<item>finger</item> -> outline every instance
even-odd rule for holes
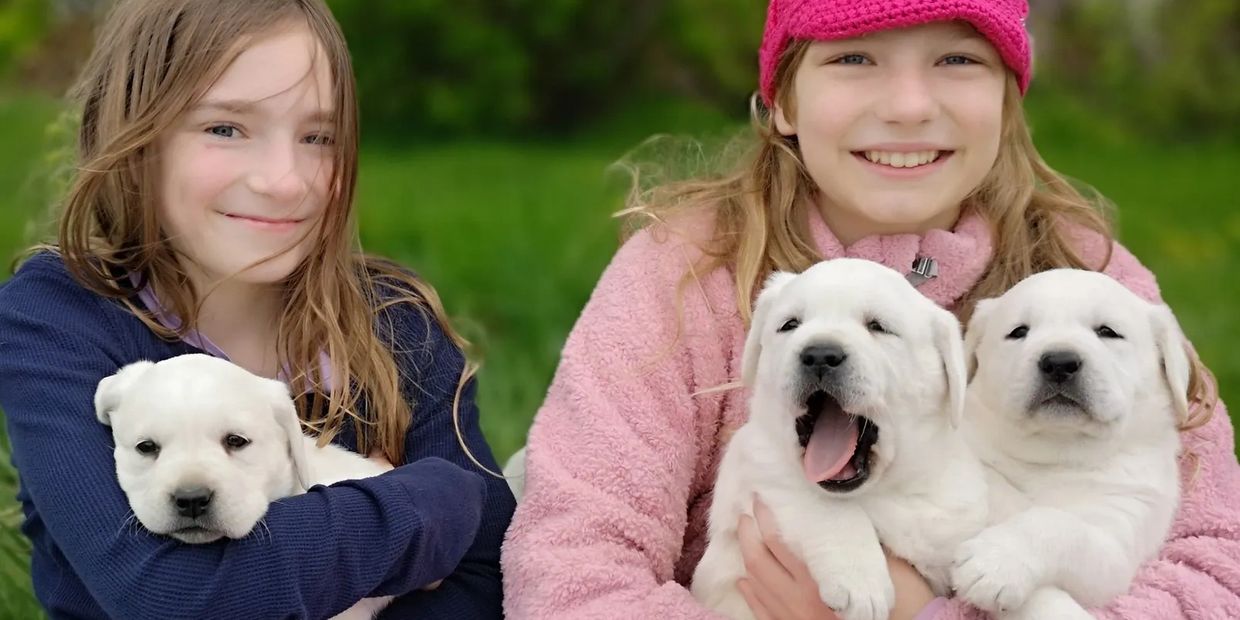
[[[764,542],[753,518],[742,514],[738,528],[738,539],[747,573],[750,577],[763,583],[769,588],[780,582],[790,582],[794,579],[769,550]]]
[[[762,541],[755,522],[751,517],[743,516],[738,529],[738,537],[751,591],[756,598],[774,618],[795,618],[789,605],[799,600],[799,587],[795,580],[771,554]]]
[[[782,607],[789,609],[794,608],[801,610],[799,617],[805,617],[806,612],[815,618],[839,620],[838,616],[822,601],[817,580],[812,576],[806,563],[799,558],[782,540],[772,511],[764,504],[756,500],[754,507],[756,525],[767,549],[791,578],[786,591],[781,592]]]
[[[798,617],[791,605],[796,602],[792,599],[782,598],[778,593],[759,581],[752,579],[744,579],[753,597],[769,617],[776,620],[786,620]]]
[[[756,619],[757,620],[776,620],[757,595],[752,584],[749,580],[742,578],[737,581],[737,586],[748,606]]]
[[[438,588],[442,584],[443,580],[438,580],[421,588],[421,590],[426,591],[432,591]]]
[[[771,553],[790,576],[799,581],[813,581],[807,566],[784,542],[781,537],[773,514],[767,506],[759,500],[755,500],[754,509],[756,523],[762,540]]]

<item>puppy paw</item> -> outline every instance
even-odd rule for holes
[[[882,564],[878,566],[864,566],[874,562],[862,562],[848,566],[833,567],[834,570],[811,571],[819,582],[819,590],[822,600],[844,620],[884,620],[888,618],[895,599],[894,587],[884,561],[881,556]]]
[[[1021,608],[1038,585],[1041,573],[1036,564],[1033,553],[1018,537],[1010,536],[998,528],[990,528],[957,548],[951,578],[952,584],[958,595],[981,609],[995,613],[1000,613]]]
[[[1041,620],[1045,619],[1064,620],[1093,620],[1093,616],[1064,591],[1053,587],[1044,587],[1036,590],[1021,608],[1000,614],[999,620]]]

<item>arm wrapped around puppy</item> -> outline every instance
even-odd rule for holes
[[[408,396],[413,401],[413,426],[407,435],[405,447],[408,460],[442,458],[479,475],[486,484],[481,520],[472,544],[453,572],[435,588],[415,591],[398,598],[381,614],[381,618],[455,619],[501,617],[503,596],[500,563],[500,549],[516,503],[506,481],[482,469],[498,472],[499,468],[481,430],[479,412],[474,400],[478,383],[471,378],[457,393],[466,358],[429,314],[405,303],[390,308],[392,329],[391,339],[402,368],[417,369],[407,382]],[[389,323],[381,318],[381,326]]]
[[[72,609],[99,607],[101,614],[121,618],[328,617],[376,591],[405,592],[448,576],[473,540],[485,489],[481,478],[441,459],[427,459],[370,479],[355,481],[282,500],[271,506],[258,533],[244,539],[205,545],[187,545],[141,531],[130,519],[130,507],[116,479],[109,429],[95,420],[91,401],[99,380],[142,356],[118,324],[102,328],[98,323],[124,316],[117,308],[77,287],[62,273],[49,272],[24,276],[21,290],[7,289],[7,301],[0,309],[0,405],[5,413],[28,515],[26,530],[45,557],[63,555],[94,601],[73,600]],[[36,584],[37,595],[53,614],[64,600],[64,587]]]

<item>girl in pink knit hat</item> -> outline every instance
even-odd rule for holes
[[[651,222],[623,245],[605,272],[566,344],[560,367],[529,434],[524,497],[507,536],[503,555],[506,612],[513,618],[712,618],[686,588],[706,545],[706,520],[722,447],[746,418],[746,389],[716,390],[737,380],[752,300],[772,270],[799,271],[820,260],[858,256],[907,273],[926,296],[966,320],[977,300],[999,295],[1029,274],[1056,267],[1100,269],[1148,300],[1159,300],[1156,280],[1112,235],[1102,211],[1043,161],[1032,142],[1021,107],[1031,68],[1025,0],[772,0],[760,53],[760,101],[754,105],[755,141],[750,154],[730,173],[635,191],[627,213]],[[1195,361],[1190,389],[1194,415],[1183,426],[1184,480],[1180,513],[1159,558],[1144,565],[1129,593],[1096,612],[1101,618],[1240,618],[1240,477],[1229,419],[1205,369]],[[739,584],[758,619],[836,618],[822,602],[804,564],[785,548],[759,505],[755,521],[745,517],[738,525],[749,575]],[[960,601],[936,600],[915,570],[895,557],[889,564],[897,596],[892,618],[945,619],[984,617]]]

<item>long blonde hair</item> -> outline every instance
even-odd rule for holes
[[[327,392],[328,399],[299,400],[299,417],[327,443],[352,419],[362,454],[378,451],[393,464],[401,464],[413,406],[402,393],[402,379],[391,348],[400,345],[394,327],[376,321],[390,305],[411,304],[430,314],[458,348],[467,343],[450,327],[436,292],[427,284],[391,262],[361,254],[352,206],[358,167],[358,128],[355,86],[349,54],[338,25],[323,0],[125,0],[117,4],[103,24],[94,51],[70,96],[81,106],[75,177],[63,202],[56,247],[70,272],[89,290],[122,303],[162,338],[179,339],[195,328],[204,291],[195,290],[184,267],[162,230],[156,215],[157,140],[214,83],[251,40],[294,19],[305,23],[323,47],[331,73],[334,96],[334,165],[329,202],[306,259],[280,284],[284,298],[277,331],[277,355],[295,393],[308,388]],[[182,320],[177,330],[164,328],[149,310],[131,301],[141,286],[151,286],[165,307]],[[475,368],[467,363],[457,386],[456,401]],[[324,352],[330,360],[330,383],[318,362]]]
[[[714,232],[701,249],[704,258],[682,280],[682,287],[698,274],[725,268],[734,280],[737,310],[748,325],[752,303],[766,277],[775,270],[799,272],[822,259],[810,237],[806,210],[812,208],[815,185],[802,164],[797,139],[779,134],[772,113],[754,97],[751,107],[752,135],[747,153],[726,173],[652,185],[644,179],[641,166],[626,165],[634,179],[623,216],[629,217],[633,231],[651,222],[666,222],[685,210],[708,210],[713,216]],[[977,212],[989,223],[996,253],[979,281],[952,309],[966,323],[978,300],[998,296],[1029,275],[1052,268],[1061,267],[1102,270],[1110,260],[1110,248],[1100,264],[1090,265],[1073,248],[1070,228],[1085,229],[1110,240],[1109,204],[1094,191],[1089,198],[1044,162],[1032,142],[1015,76],[1009,74],[1005,88],[1000,147],[994,166],[976,190],[965,199],[962,210]],[[1189,391],[1195,412],[1180,424],[1183,429],[1197,428],[1209,420],[1217,399],[1207,370],[1190,350],[1193,367]],[[793,78],[812,41],[798,40],[789,44],[781,57],[775,76],[777,97],[782,107],[793,115]]]

